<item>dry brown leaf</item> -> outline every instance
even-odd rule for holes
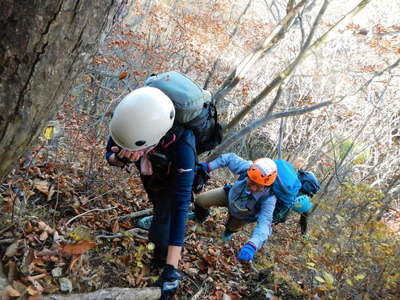
[[[45,241],[48,237],[48,235],[47,231],[43,231],[40,236],[39,238],[41,241]]]
[[[21,295],[22,294],[26,294],[26,290],[27,288],[24,284],[19,281],[14,281],[13,284],[13,288],[19,291]]]
[[[30,232],[32,231],[33,227],[30,221],[27,221],[25,224],[25,231]]]
[[[46,231],[50,233],[53,233],[54,231],[49,225],[42,221],[39,221],[38,224],[39,229],[42,231]]]
[[[86,252],[97,245],[95,244],[97,243],[90,241],[83,240],[75,244],[66,244],[61,246],[62,250],[65,254],[73,255],[77,255],[82,254]]]
[[[119,232],[119,224],[118,219],[116,220],[115,221],[112,226],[112,233],[116,233]]]
[[[35,182],[33,187],[39,191],[47,196],[49,192],[49,183],[46,181],[39,181],[39,180]]]
[[[4,255],[7,257],[11,257],[16,255],[17,253],[17,252],[19,245],[19,241],[15,241],[17,242],[12,243],[7,249]]]
[[[28,285],[27,291],[29,294],[29,295],[33,296],[38,294],[39,293],[38,291],[34,286],[30,285],[29,287]]]
[[[32,270],[37,272],[40,273],[46,273],[47,271],[46,269],[42,268],[39,267],[32,263],[31,266]]]
[[[38,281],[34,280],[35,281],[31,281],[33,285],[40,295],[42,293],[44,289],[43,287]]]
[[[68,268],[69,271],[72,271],[73,267],[82,255],[73,255],[71,262]]]
[[[126,72],[121,72],[119,75],[119,80],[122,80],[126,78],[126,76],[127,78],[129,74]]]
[[[18,292],[20,291],[18,291],[11,286],[9,284],[5,289],[9,296],[14,297],[19,297],[22,295]]]
[[[47,276],[47,273],[45,273],[41,274],[32,276],[28,276],[27,279],[32,282],[39,279],[43,278]]]
[[[136,286],[136,284],[135,277],[130,275],[127,275],[127,278],[126,278],[130,286]]]

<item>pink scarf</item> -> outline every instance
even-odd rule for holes
[[[133,156],[131,156],[131,160],[133,161],[137,161],[138,159],[142,157],[140,164],[140,170],[143,175],[152,175],[153,173],[151,162],[149,158],[149,154],[151,154],[151,153],[156,146],[156,145],[150,147],[136,151],[133,152]]]
[[[140,168],[141,174],[146,175],[152,175],[153,173],[151,161],[150,162],[149,156],[157,145],[156,145],[140,150],[136,151],[132,154],[134,154],[133,159],[132,157],[130,158],[134,160],[132,161],[137,161],[141,156],[142,158],[140,164]],[[163,140],[161,143],[161,147],[166,148],[176,141],[176,136],[174,133],[172,136],[172,140],[166,143]]]

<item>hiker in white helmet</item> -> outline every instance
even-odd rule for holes
[[[213,206],[224,206],[228,207],[229,217],[225,227],[222,237],[225,241],[230,240],[233,234],[238,231],[247,223],[257,222],[252,235],[245,245],[241,249],[237,257],[239,260],[248,261],[252,260],[256,251],[262,247],[272,231],[271,227],[272,221],[272,217],[276,202],[276,198],[271,191],[271,187],[277,176],[277,168],[275,162],[268,158],[261,158],[254,161],[245,160],[233,153],[230,153],[222,155],[209,163],[202,162],[200,163],[208,173],[222,167],[228,167],[230,171],[235,174],[240,175],[235,184],[216,189],[200,194],[195,197],[195,214],[197,221],[202,222],[206,219],[209,213],[208,209]]]
[[[163,271],[157,283],[162,288],[162,299],[171,299],[177,290],[182,274],[177,270],[183,244],[187,211],[191,201],[196,156],[195,145],[195,136],[191,130],[181,128],[177,131],[173,130],[175,114],[174,106],[170,98],[159,89],[151,87],[142,87],[130,93],[119,103],[114,112],[110,125],[110,136],[106,150],[106,159],[113,166],[123,167],[134,162],[138,169],[145,189],[152,204],[154,216],[149,232],[149,240],[155,244],[154,261],[157,265],[163,267]]]

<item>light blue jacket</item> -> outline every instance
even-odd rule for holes
[[[246,178],[237,180],[230,190],[229,192],[228,199],[229,204],[230,204],[245,193],[249,196],[252,196],[258,202],[257,209],[253,210],[251,218],[242,218],[247,222],[257,222],[249,242],[251,242],[259,249],[263,246],[272,232],[272,228],[271,228],[273,212],[275,207],[276,197],[271,192],[269,188],[266,189],[262,192],[252,194],[248,191],[246,181],[247,183],[247,176]],[[252,161],[245,160],[233,153],[222,154],[222,155],[209,163],[211,171],[219,168],[226,167],[235,174],[242,174],[246,172],[252,164]]]

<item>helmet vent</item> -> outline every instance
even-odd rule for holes
[[[135,143],[136,146],[141,146],[147,143],[146,142],[146,141],[141,140],[136,142]]]
[[[174,110],[171,110],[170,115],[170,119],[173,120],[175,116],[175,114]]]

